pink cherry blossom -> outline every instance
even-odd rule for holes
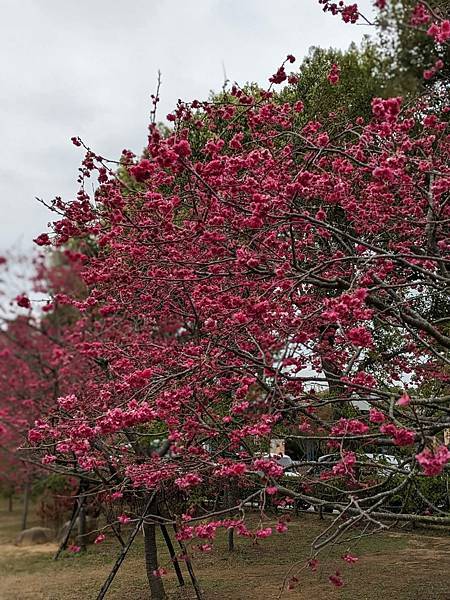
[[[426,448],[420,453],[416,455],[416,459],[423,469],[425,475],[430,476],[435,476],[441,474],[446,464],[450,462],[450,452],[446,446],[441,445],[433,450]]]

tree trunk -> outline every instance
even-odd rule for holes
[[[156,525],[153,523],[144,522],[143,526],[145,539],[144,541],[146,570],[150,588],[152,600],[165,600],[167,597],[165,593],[164,586],[161,577],[154,574],[154,572],[158,570],[158,561],[156,539]]]
[[[234,482],[230,482],[229,487],[226,493],[226,499],[227,507],[231,508],[235,505],[236,491],[236,487]],[[234,527],[230,527],[227,531],[227,543],[228,551],[233,552],[235,548]]]
[[[85,552],[87,548],[86,537],[87,539],[86,532],[86,513],[84,503],[84,496],[80,496],[78,500],[79,505],[78,524],[78,544],[82,552]]]
[[[12,512],[13,510],[13,493],[11,492],[8,497],[8,512]]]
[[[229,552],[233,552],[234,550],[234,527],[229,527],[227,531],[227,540],[228,550]]]
[[[335,361],[327,356],[327,350],[331,351],[333,349],[335,342],[335,335],[338,328],[337,324],[333,323],[322,327],[320,342],[323,347],[319,350],[321,357],[322,367],[327,381],[330,395],[335,396],[341,395],[344,391],[345,387],[341,381],[341,377],[343,376],[343,371],[338,366]]]
[[[27,526],[29,507],[30,487],[31,487],[30,482],[30,480],[27,480],[25,487],[23,499],[23,504],[22,519],[21,526],[22,530],[26,530]]]

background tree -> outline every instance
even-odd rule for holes
[[[378,16],[379,20],[378,36],[380,48],[385,58],[385,76],[388,82],[387,87],[391,95],[404,94],[418,95],[439,81],[449,80],[449,49],[447,44],[436,44],[433,38],[424,34],[435,19],[434,15],[443,19],[448,19],[449,13],[448,3],[444,0],[431,0],[427,2],[416,2],[412,0],[390,0],[380,12]],[[439,59],[443,62],[443,66],[430,79],[424,78],[424,72],[431,70]]]

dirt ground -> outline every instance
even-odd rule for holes
[[[210,554],[193,551],[194,567],[205,594],[205,600],[274,600],[278,598],[303,600],[450,600],[450,539],[447,532],[440,530],[393,531],[361,539],[351,551],[359,557],[357,564],[349,565],[340,558],[348,548],[337,547],[322,556],[320,566],[316,573],[300,569],[308,556],[310,542],[323,528],[324,524],[315,514],[308,514],[293,520],[286,534],[276,534],[256,545],[245,539],[237,538],[235,553],[228,554],[224,538],[219,538],[217,546]],[[116,557],[119,549],[115,541],[107,539],[102,545],[91,546],[85,555],[65,553],[56,563],[52,559],[56,544],[28,547],[15,547],[13,542],[18,531],[19,513],[0,510],[0,600],[94,600]],[[149,598],[143,559],[143,541],[140,534],[111,587],[107,598],[111,600],[142,600]],[[188,586],[181,592],[172,573],[168,554],[161,548],[161,563],[170,572],[163,579],[170,599],[195,599],[192,588]],[[292,567],[297,564],[289,576],[296,575],[300,583],[294,590],[280,592],[284,578]],[[338,568],[345,582],[344,587],[337,589],[330,585],[328,578]]]

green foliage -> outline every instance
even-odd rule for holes
[[[385,64],[378,47],[366,38],[359,49],[354,43],[346,51],[342,51],[333,49],[311,48],[307,57],[303,60],[299,70],[299,82],[294,86],[288,86],[280,95],[280,100],[289,101],[300,99],[304,104],[304,110],[300,117],[302,123],[306,124],[309,120],[317,120],[323,123],[327,123],[327,128],[333,131],[360,116],[366,119],[370,118],[370,104],[373,97],[385,95]],[[341,70],[340,81],[338,85],[331,85],[327,78],[331,68],[334,63],[338,64]]]
[[[66,518],[68,518],[73,506],[73,496],[76,484],[75,479],[56,473],[40,479],[33,485],[32,492],[32,497],[38,501],[37,513],[43,523],[58,530]]]
[[[450,47],[446,45],[438,46],[430,37],[425,34],[426,24],[420,29],[409,26],[412,8],[417,4],[416,0],[391,0],[387,4],[386,9],[381,13],[379,33],[378,46],[384,57],[386,88],[390,95],[415,95],[422,92],[431,86],[435,85],[435,80],[427,81],[422,77],[424,69],[431,67],[437,59],[442,59],[447,66],[440,74],[439,79],[446,78],[450,75],[449,67],[450,61]],[[435,13],[445,17],[448,13],[448,0],[428,0],[428,4]]]
[[[71,488],[68,479],[65,475],[53,473],[45,477],[41,478],[36,481],[33,486],[32,491],[32,497],[38,497],[42,495],[47,492],[53,494],[63,494],[68,492]]]
[[[391,503],[403,508],[402,512],[412,514],[421,514],[429,512],[435,516],[439,516],[437,510],[449,510],[450,506],[450,486],[449,476],[444,474],[439,476],[431,477],[421,477],[416,479],[412,486],[403,488],[403,490],[391,499]],[[396,483],[400,483],[401,479],[398,477],[395,478]]]

